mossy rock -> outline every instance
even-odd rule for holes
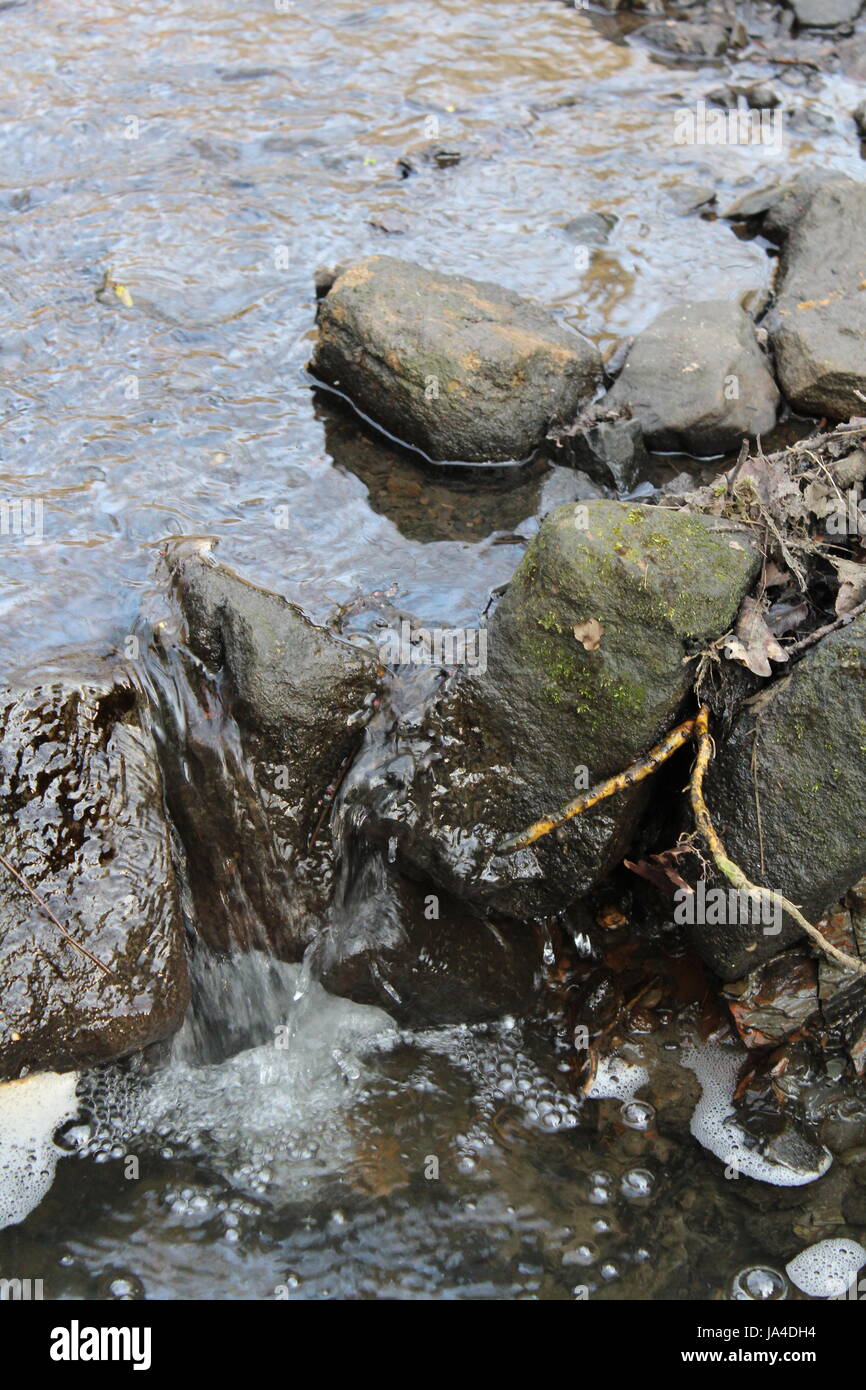
[[[435,763],[426,755],[402,797],[388,795],[387,823],[408,863],[457,893],[480,899],[513,916],[556,911],[598,883],[625,854],[647,795],[644,783],[596,807],[528,849],[504,858],[494,852],[500,839],[576,796],[583,767],[590,785],[622,769],[659,739],[679,719],[695,675],[690,657],[731,626],[760,561],[744,533],[707,515],[600,500],[559,509],[544,521],[489,624],[486,670],[463,671],[449,700],[441,704],[426,734],[438,746]]]
[[[763,694],[759,703],[743,711],[710,771],[707,786],[708,805],[730,855],[753,881],[780,890],[814,922],[866,872],[866,778],[866,615],[827,637]],[[734,979],[800,937],[800,932],[786,916],[780,933],[770,935],[747,925],[708,926],[692,928],[697,947],[723,978]]]

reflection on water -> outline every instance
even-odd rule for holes
[[[857,173],[859,154],[845,115],[857,100],[841,78],[790,87],[796,104],[827,118],[791,138],[781,159],[756,150],[673,147],[671,112],[719,83],[718,69],[672,69],[610,35],[615,22],[548,0],[404,0],[398,5],[151,0],[50,0],[0,11],[3,92],[0,128],[0,497],[44,500],[44,539],[0,536],[0,605],[6,665],[26,664],[56,647],[121,646],[153,584],[155,551],[166,535],[218,535],[222,561],[283,592],[319,620],[360,593],[386,589],[421,622],[474,624],[492,588],[507,581],[540,513],[573,494],[574,476],[540,462],[503,491],[441,477],[360,430],[350,415],[312,392],[304,372],[313,333],[316,267],[383,251],[503,284],[541,301],[608,351],[675,297],[738,297],[767,285],[771,268],[760,243],[739,239],[712,212],[744,187],[814,161]],[[45,1281],[47,1296],[542,1297],[725,1296],[738,1270],[760,1263],[778,1266],[804,1246],[805,1215],[752,1190],[734,1201],[717,1168],[686,1137],[697,1082],[677,1064],[653,1100],[660,1123],[643,1131],[622,1120],[619,1100],[575,1100],[557,1072],[560,1055],[543,1026],[488,1025],[400,1035],[362,1005],[333,1006],[342,1023],[375,1022],[369,1046],[298,1025],[288,1054],[253,1036],[240,1057],[145,1063],[85,1082],[90,1125],[66,1141],[89,1156],[60,1162],[55,1187],[27,1221],[0,1235],[0,1263]],[[322,1108],[291,1120],[303,1057],[313,1066]],[[585,255],[576,218],[594,211],[612,215]],[[263,998],[239,973],[233,998]],[[107,274],[129,294],[96,296]],[[140,1159],[137,1181],[122,1176],[128,1153]]]
[[[589,16],[552,0],[405,0],[398,7],[295,0],[289,7],[210,0],[188,7],[163,0],[148,4],[46,0],[35,44],[29,6],[1,12],[5,116],[0,131],[4,236],[0,257],[3,427],[0,490],[45,500],[45,542],[2,544],[2,612],[7,659],[20,660],[55,641],[115,641],[130,629],[159,539],[186,531],[222,535],[222,556],[321,615],[336,602],[397,576],[413,612],[468,623],[513,566],[514,554],[462,529],[422,554],[411,526],[400,531],[369,497],[363,478],[334,465],[302,369],[311,350],[315,267],[383,250],[503,283],[542,301],[604,346],[642,326],[670,295],[736,295],[767,282],[769,266],[759,245],[738,241],[722,223],[683,215],[673,196],[680,184],[719,186],[719,197],[758,176],[778,176],[782,163],[757,151],[672,147],[671,104],[700,95],[719,77],[715,70],[671,72],[641,49],[607,41]],[[833,115],[834,129],[820,136],[820,161],[852,168],[858,157],[843,117],[851,103],[839,81],[808,98]],[[569,222],[595,209],[620,219],[579,271]],[[128,288],[134,305],[94,297],[106,272]],[[437,142],[462,156],[444,167],[422,153]],[[812,146],[790,142],[785,162],[814,157]],[[290,528],[274,526],[278,506],[290,507]]]

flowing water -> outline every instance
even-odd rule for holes
[[[819,163],[857,175],[861,161],[849,115],[859,96],[847,80],[789,67],[773,82],[791,108],[784,151],[674,146],[672,111],[703,96],[724,77],[718,65],[669,67],[622,38],[611,19],[549,0],[401,0],[399,5],[275,0],[26,1],[1,8],[0,495],[42,507],[39,534],[0,536],[0,609],[6,670],[48,667],[94,649],[123,652],[140,610],[160,601],[156,553],[173,535],[217,536],[223,561],[299,603],[319,622],[360,593],[384,589],[421,624],[469,625],[512,571],[540,516],[572,485],[566,471],[540,461],[507,482],[435,473],[366,431],[332,398],[313,392],[305,371],[313,336],[316,268],[382,251],[499,282],[540,301],[607,351],[677,297],[760,296],[772,266],[760,241],[739,239],[713,212],[749,187]],[[25,1220],[0,1233],[0,1273],[43,1279],[47,1297],[412,1298],[727,1297],[744,1268],[776,1266],[842,1226],[840,1185],[786,1189],[730,1177],[688,1131],[700,1088],[686,1065],[696,1022],[687,1017],[622,1059],[647,1105],[635,1108],[627,1078],[602,1077],[586,1099],[571,1085],[567,1037],[542,1004],[537,1018],[405,1033],[382,1011],[328,997],[307,970],[253,955],[224,962],[198,955],[195,1012],[170,1051],[80,1078],[81,1114],[66,1123],[53,1186]],[[582,260],[572,218],[595,210],[615,217],[608,237]],[[99,292],[107,276],[127,293]]]

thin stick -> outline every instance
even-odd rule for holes
[[[0,854],[0,863],[34,899],[57,928],[63,937],[73,948],[81,953],[102,970],[107,976],[113,976],[114,972],[73,937],[58,919],[46,902],[4,856]]]
[[[789,659],[794,655],[798,655],[816,643],[825,636],[848,625],[852,621],[866,611],[866,599],[849,612],[843,615],[832,622],[814,631],[791,646],[785,649]]]
[[[712,755],[712,742],[709,732],[709,711],[707,705],[702,705],[694,722],[694,737],[698,746],[690,783],[690,800],[695,822],[706,843],[717,869],[736,888],[763,902],[785,911],[822,951],[848,970],[866,976],[866,965],[830,943],[817,928],[806,919],[797,907],[779,892],[753,884],[736,864],[728,857],[723,844],[712,823],[703,795],[704,777]]]
[[[550,816],[542,818],[524,830],[506,838],[497,847],[498,854],[510,853],[527,846],[599,802],[652,775],[660,765],[693,736],[694,719],[689,719],[681,723],[647,753],[633,763],[623,772],[597,785]]]

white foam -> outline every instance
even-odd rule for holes
[[[184,1039],[179,1039],[170,1063],[151,1076],[134,1076],[123,1069],[103,1068],[84,1074],[81,1089],[85,1110],[91,1117],[92,1136],[83,1151],[103,1161],[135,1148],[142,1138],[159,1138],[168,1148],[206,1152],[215,1170],[254,1193],[293,1200],[305,1193],[309,1179],[344,1173],[353,1156],[353,1132],[346,1118],[364,1088],[366,1055],[397,1033],[394,1021],[383,1010],[330,995],[298,966],[262,960],[282,985],[283,1021],[274,1027],[271,1040],[215,1063],[190,1062]]]
[[[832,1155],[825,1149],[819,1164],[814,1170],[796,1169],[769,1158],[750,1146],[746,1135],[736,1120],[733,1099],[737,1075],[743,1060],[743,1054],[736,1049],[708,1043],[698,1046],[690,1046],[683,1049],[682,1058],[684,1064],[696,1073],[702,1088],[702,1096],[694,1112],[690,1125],[691,1133],[705,1148],[738,1173],[762,1182],[782,1187],[807,1185],[821,1177],[832,1164]]]
[[[63,1153],[52,1141],[56,1129],[77,1112],[76,1088],[77,1076],[71,1073],[42,1073],[0,1085],[0,1229],[21,1222],[41,1202],[53,1183],[57,1160]]]
[[[809,1247],[796,1256],[785,1266],[788,1277],[803,1292],[813,1297],[843,1297],[854,1282],[859,1271],[866,1262],[866,1250],[859,1242],[848,1239],[826,1239]]]

